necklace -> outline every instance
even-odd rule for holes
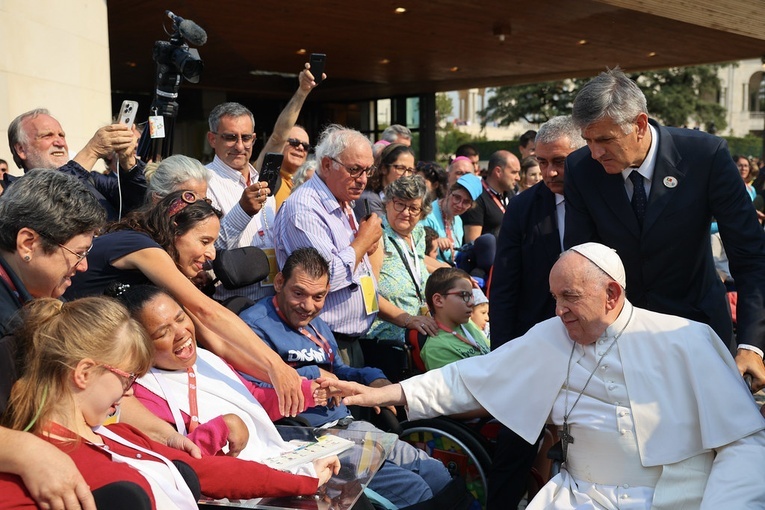
[[[570,372],[573,355],[576,346],[576,342],[573,343],[572,348],[568,362],[565,386],[565,400],[563,424],[562,431],[560,435],[563,454],[563,462],[566,462],[568,446],[574,443],[574,438],[570,433],[568,419],[570,415],[579,401],[601,363],[604,358],[610,351],[629,325],[631,321],[634,311],[634,306],[630,312],[629,318],[624,326],[615,337],[613,341],[606,350],[600,357],[595,367],[590,374],[572,406],[570,410],[568,407],[568,396]]]

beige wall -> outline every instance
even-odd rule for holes
[[[0,0],[0,158],[7,160],[14,173],[21,173],[12,161],[7,141],[7,127],[11,120],[19,114],[37,107],[47,107],[60,122],[66,133],[70,153],[77,153],[99,127],[110,123],[111,115],[108,26],[106,0]]]

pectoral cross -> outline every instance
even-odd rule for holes
[[[568,445],[574,443],[574,437],[570,433],[570,429],[567,420],[564,420],[563,426],[560,434],[561,446],[562,444],[563,462],[565,463],[567,459]]]

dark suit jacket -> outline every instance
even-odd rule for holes
[[[630,204],[621,174],[608,175],[585,147],[571,154],[566,160],[565,181],[566,209],[565,247],[569,247],[588,241],[597,241],[616,249],[625,265],[627,281],[627,296],[634,305],[659,312],[677,315],[709,324],[726,343],[732,339],[732,327],[723,285],[715,271],[711,252],[709,230],[712,217],[717,220],[738,292],[738,342],[765,348],[765,234],[757,221],[755,211],[724,140],[696,130],[664,128],[652,122],[658,131],[657,158],[642,233]],[[671,187],[672,181],[666,178],[675,178],[677,186]]]
[[[497,240],[497,251],[492,274],[490,307],[491,341],[492,349],[526,333],[535,324],[555,316],[555,303],[550,294],[548,281],[549,273],[561,252],[554,193],[541,181],[529,189],[517,195],[509,202]]]

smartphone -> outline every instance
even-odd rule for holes
[[[272,153],[270,152],[265,155],[258,180],[262,182],[267,182],[270,191],[269,196],[272,196],[275,192],[280,170],[284,157],[282,153]]]
[[[325,68],[326,54],[316,53],[311,53],[309,61],[311,74],[314,76],[314,80],[317,85],[322,81],[322,77]]]
[[[122,103],[118,117],[119,118],[118,122],[126,125],[132,128],[134,123],[138,108],[138,102],[134,101],[126,100]]]

